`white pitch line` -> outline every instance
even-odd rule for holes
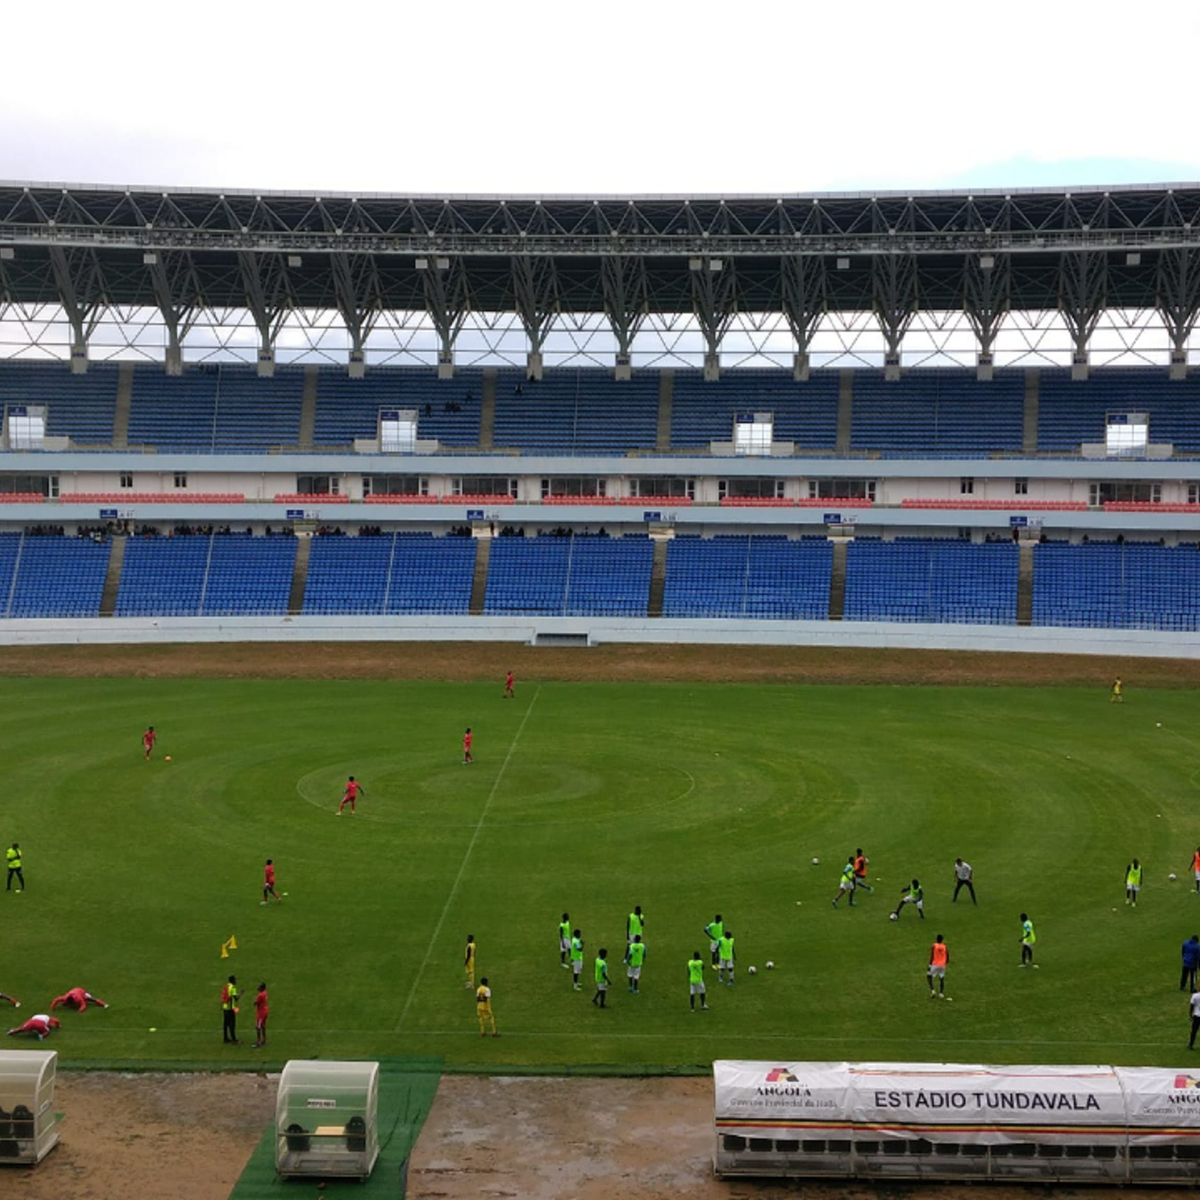
[[[513,738],[477,821],[449,895],[437,922],[426,951],[394,1031],[400,1032],[432,956],[446,918],[457,894],[476,843],[505,772],[540,693],[540,684],[534,694]]]

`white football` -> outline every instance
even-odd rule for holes
[[[751,975],[755,975],[757,972],[757,968],[752,965],[748,969],[748,973]]]
[[[1175,873],[1170,873],[1168,877],[1170,881],[1175,882],[1177,877]]]
[[[812,865],[819,865],[819,859],[816,855],[811,859]]]
[[[895,921],[898,919],[897,914],[894,912],[889,914],[889,918],[891,921]]]
[[[767,970],[773,970],[775,965],[772,960],[768,960],[765,965]]]

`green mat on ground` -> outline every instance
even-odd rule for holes
[[[431,1107],[442,1072],[442,1060],[438,1058],[379,1058],[378,1125],[380,1153],[370,1179],[366,1181],[326,1179],[323,1195],[332,1198],[353,1196],[365,1200],[393,1200],[404,1197],[408,1158]],[[280,1179],[275,1172],[275,1132],[273,1124],[266,1131],[230,1195],[229,1200],[293,1200],[312,1191],[317,1179]]]

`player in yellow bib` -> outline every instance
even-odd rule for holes
[[[467,937],[464,961],[465,984],[466,988],[474,988],[476,945],[473,935],[468,933]]]

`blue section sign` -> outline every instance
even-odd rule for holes
[[[1024,515],[1015,515],[1009,517],[1009,524],[1011,528],[1024,528],[1028,527],[1028,517]]]
[[[114,520],[118,519],[118,509],[103,508],[99,510],[99,518],[102,520]]]
[[[479,521],[484,519],[484,510],[480,509],[468,509],[466,515],[466,519],[473,521]]]
[[[290,520],[297,519],[305,519],[305,509],[286,509],[286,518]]]
[[[655,510],[651,511],[643,511],[643,522],[658,522],[662,520],[662,515],[660,510]]]
[[[824,523],[828,525],[842,524],[842,517],[840,513],[825,513],[823,516]]]

